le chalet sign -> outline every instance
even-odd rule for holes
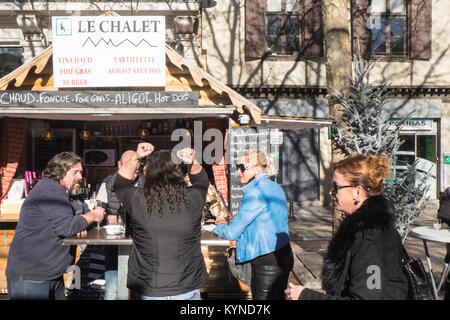
[[[89,87],[165,87],[165,16],[67,16],[67,17],[52,17],[53,47],[53,64],[54,86],[58,88]]]

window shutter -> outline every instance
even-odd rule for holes
[[[370,58],[370,53],[371,47],[370,43],[371,39],[371,33],[368,27],[368,23],[370,15],[367,11],[370,5],[370,0],[353,0],[351,13],[352,17],[352,50],[353,54],[358,54],[360,51],[361,56],[366,59]]]
[[[266,0],[246,0],[245,5],[245,50],[247,59],[261,59],[264,55],[267,47],[266,36],[266,25],[265,18],[266,4]]]
[[[319,58],[324,56],[323,43],[322,15],[321,1],[319,0],[305,0],[304,25],[304,50],[303,56],[306,58]]]
[[[411,20],[411,58],[419,60],[427,60],[431,59],[432,43],[432,7],[431,0],[411,0],[411,15],[410,13]]]

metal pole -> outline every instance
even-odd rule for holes
[[[289,201],[289,208],[288,219],[291,220],[296,220],[294,213],[294,201],[290,200]]]
[[[428,267],[432,285],[433,293],[436,301],[437,299],[438,301],[438,295],[434,278],[432,270],[431,261],[429,255],[427,244],[427,242],[424,238],[423,241],[426,257]]]

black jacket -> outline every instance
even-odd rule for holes
[[[151,296],[170,296],[185,293],[199,288],[206,281],[208,277],[204,260],[201,250],[201,220],[209,182],[206,172],[202,170],[198,175],[190,175],[191,187],[187,188],[187,194],[188,208],[181,203],[181,210],[172,214],[166,202],[163,208],[163,216],[159,215],[158,208],[153,210],[151,215],[147,212],[146,200],[143,188],[133,186],[132,181],[125,179],[118,174],[115,181],[114,188],[119,200],[123,203],[131,218],[131,224],[133,243],[128,265],[127,287],[140,295]]]
[[[121,203],[117,197],[117,196],[113,190],[115,179],[118,173],[116,172],[112,174],[111,174],[104,179],[102,183],[105,183],[106,191],[107,189],[108,200],[106,209],[106,213],[109,215],[116,215],[118,214],[118,210],[121,204]]]
[[[322,287],[327,294],[322,294],[306,288],[301,294],[300,299],[318,299],[329,300],[348,299],[379,300],[383,299],[394,300],[402,300],[407,298],[408,284],[402,270],[402,246],[401,239],[395,227],[392,205],[382,196],[375,196],[366,200],[358,210],[344,219],[329,244],[322,272]]]
[[[22,205],[18,222],[8,256],[6,274],[7,280],[16,280],[21,276],[26,280],[51,280],[63,275],[73,259],[70,253],[70,246],[62,245],[62,240],[66,237],[75,235],[88,227],[88,221],[83,217],[76,214],[69,197],[67,190],[57,181],[43,177],[32,190]]]

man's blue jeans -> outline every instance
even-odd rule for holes
[[[140,295],[139,298],[141,300],[201,300],[200,290],[198,289],[194,290],[183,294],[171,296],[157,297],[152,297]]]
[[[104,300],[117,300],[118,298],[118,271],[116,270],[109,270],[105,271],[105,289]]]
[[[64,300],[65,289],[63,277],[61,276],[60,278],[52,280],[25,280],[21,277],[17,280],[7,280],[7,285],[8,295],[9,299],[14,300]]]

